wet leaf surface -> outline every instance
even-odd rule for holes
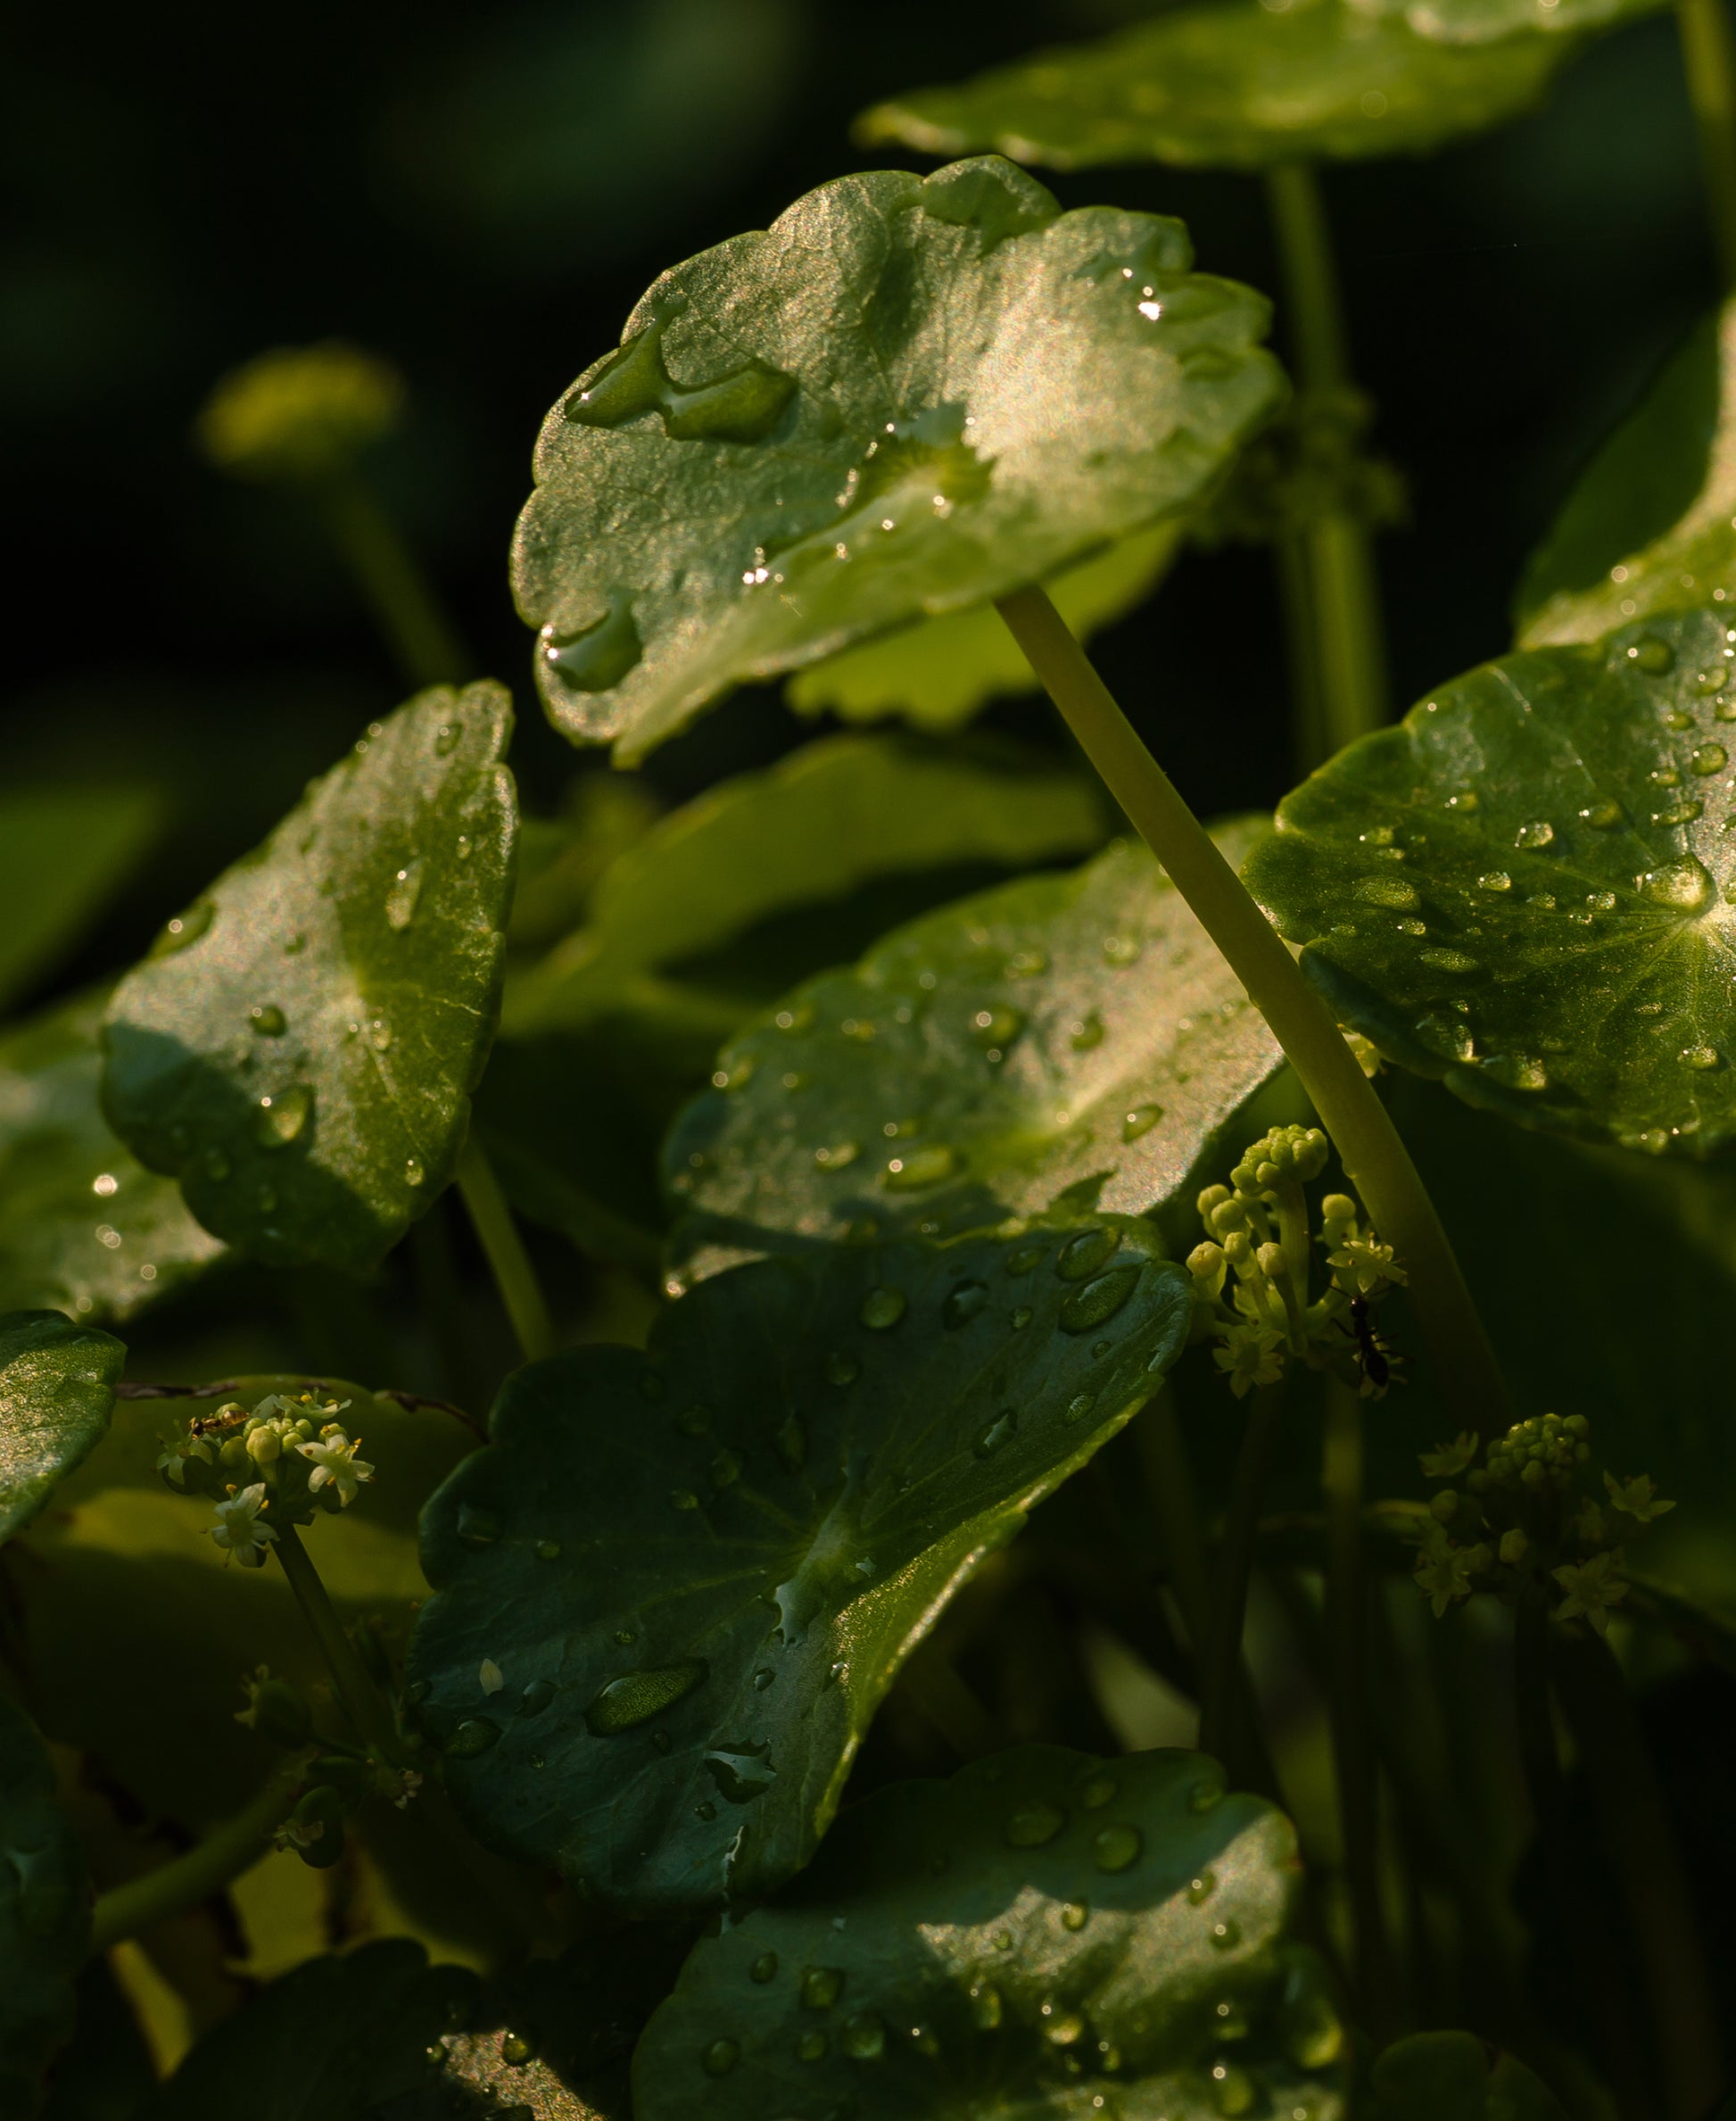
[[[442,1753],[447,1786],[484,1839],[525,1860],[558,1867],[587,1899],[645,1913],[691,1910],[765,1892],[806,1861],[831,1818],[860,1737],[900,1665],[958,1585],[1153,1392],[1185,1339],[1192,1296],[1183,1270],[1162,1261],[1149,1225],[1111,1220],[947,1246],[858,1246],[756,1263],[707,1281],[658,1319],[647,1352],[591,1346],[525,1368],[508,1380],[493,1418],[494,1446],[459,1469],[424,1513],[424,1566],[436,1593],[418,1619],[409,1669],[422,1722]]]
[[[738,683],[788,672],[922,617],[964,609],[1086,560],[1113,541],[1165,520],[1201,496],[1278,399],[1278,370],[1259,346],[1267,305],[1246,287],[1191,272],[1192,249],[1179,222],[1098,207],[1065,213],[1037,182],[992,157],[919,177],[885,170],[835,180],[798,201],[765,232],[740,236],[663,274],[629,319],[621,349],[587,369],[546,420],[513,560],[520,612],[539,632],[537,677],[551,719],[575,742],[614,742],[618,760],[631,764]]]
[[[36,1310],[0,1313],[0,1541],[10,1537],[39,1512],[62,1478],[88,1454],[105,1435],[113,1404],[113,1388],[127,1353],[121,1343],[104,1333],[74,1323],[55,1311]]]
[[[121,981],[110,1005],[103,1100],[115,1130],[149,1168],[178,1178],[189,1208],[214,1234],[276,1264],[310,1261],[360,1272],[376,1264],[451,1178],[498,1014],[504,926],[510,898],[515,810],[511,775],[500,762],[512,719],[504,691],[484,684],[426,692],[368,732],[255,852],[231,868],[163,932],[152,957]]]
[[[1180,2121],[1305,2110],[1318,2121],[1341,2121],[1349,2088],[1347,2045],[1316,1962],[1289,1937],[1301,1882],[1293,1828],[1263,1799],[1226,1793],[1218,1764],[1197,1753],[1156,1751],[1105,1761],[1060,1748],[1029,1747],[975,1763],[947,1782],[907,1782],[881,1790],[840,1819],[809,1871],[773,1903],[698,1944],[672,1997],[651,2020],[634,2062],[634,2092],[640,2121],[703,2116],[739,2121],[786,2113],[1041,2121],[1106,2113],[1165,2115]]]

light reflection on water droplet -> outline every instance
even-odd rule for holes
[[[387,891],[384,905],[385,917],[390,927],[396,932],[401,932],[410,925],[415,917],[423,886],[425,866],[420,858],[414,858],[397,872]]]

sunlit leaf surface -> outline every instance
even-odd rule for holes
[[[60,1479],[90,1453],[107,1428],[113,1403],[113,1385],[126,1359],[123,1345],[104,1333],[73,1323],[56,1311],[33,1310],[0,1314],[0,1541],[9,1537],[38,1512]]]

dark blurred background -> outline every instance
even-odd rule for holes
[[[390,355],[409,378],[410,415],[373,468],[393,512],[436,577],[481,670],[510,682],[525,717],[516,755],[531,808],[550,808],[581,761],[543,726],[528,688],[529,640],[510,609],[504,561],[541,415],[575,373],[615,341],[631,302],[661,266],[773,216],[802,191],[839,172],[890,160],[851,146],[852,114],[886,94],[1112,27],[1141,9],[1110,0],[639,0],[635,2],[318,0],[260,12],[197,4],[147,13],[96,4],[14,13],[0,87],[0,145],[10,200],[0,290],[0,411],[8,470],[4,761],[7,776],[142,778],[163,786],[176,825],[151,873],[59,983],[75,984],[132,957],[164,916],[265,830],[364,722],[404,693],[348,578],[293,495],[227,482],[199,460],[189,425],[214,378],[263,347],[340,336]],[[1382,544],[1396,704],[1506,644],[1516,573],[1585,454],[1715,292],[1672,22],[1664,17],[1592,46],[1542,114],[1426,162],[1380,162],[1327,171],[1360,372],[1381,407],[1376,440],[1407,476],[1413,520]],[[1234,551],[1189,559],[1158,598],[1101,643],[1109,674],[1203,809],[1271,802],[1288,781],[1284,655],[1266,557]],[[1104,199],[1184,216],[1205,266],[1272,288],[1275,261],[1255,180],[1138,169],[1051,180],[1067,205]],[[649,777],[670,798],[775,755],[806,734],[770,691],[740,695],[652,760]],[[1003,725],[1054,742],[1036,702],[996,709]]]

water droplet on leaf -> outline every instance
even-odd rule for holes
[[[885,1330],[897,1324],[907,1310],[907,1298],[902,1291],[893,1288],[881,1286],[872,1288],[864,1297],[858,1312],[860,1322],[871,1330]]]
[[[703,1659],[685,1659],[671,1664],[627,1674],[608,1682],[584,1710],[584,1722],[594,1736],[612,1736],[637,1727],[685,1698],[708,1678],[708,1666]]]

